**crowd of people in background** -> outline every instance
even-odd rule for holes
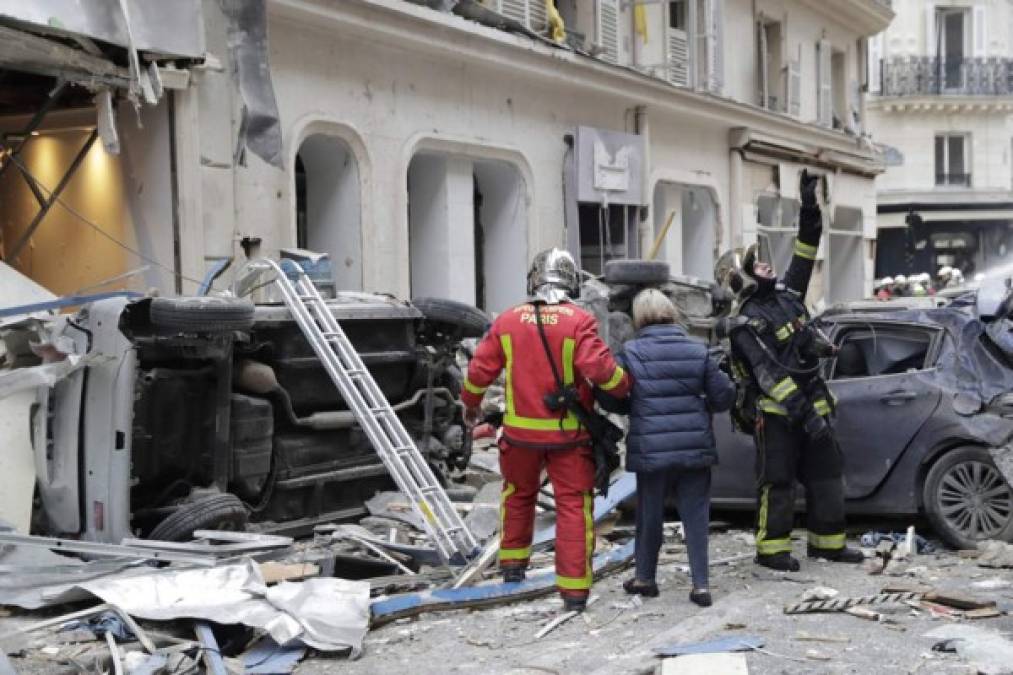
[[[874,294],[877,299],[884,300],[900,297],[917,297],[934,296],[938,292],[945,289],[962,287],[967,284],[961,270],[950,266],[944,266],[939,269],[934,278],[927,272],[907,276],[900,273],[893,277],[887,276],[874,282]],[[977,278],[983,275],[976,275],[975,281],[981,281]]]

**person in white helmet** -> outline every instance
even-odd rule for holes
[[[951,277],[947,285],[950,288],[963,286],[964,282],[964,279],[962,271],[958,269],[953,269]]]
[[[889,300],[892,296],[892,291],[894,280],[892,277],[888,276],[880,280],[878,289],[876,293],[876,298],[879,300]]]
[[[952,279],[954,268],[946,264],[939,269],[936,276],[938,289],[949,287]]]
[[[892,291],[891,290],[892,297],[905,297],[910,295],[908,287],[908,281],[906,275],[899,274],[894,277],[894,281]]]

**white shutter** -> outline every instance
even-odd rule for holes
[[[881,64],[883,57],[883,34],[881,33],[871,38],[868,43],[867,58],[867,76],[868,90],[873,93],[879,93],[881,90],[881,75],[882,71]]]
[[[708,32],[710,36],[708,43],[710,68],[708,75],[708,87],[712,93],[721,93],[724,84],[723,33],[723,0],[709,0]]]
[[[787,67],[787,76],[785,79],[786,92],[785,93],[785,109],[788,114],[794,117],[800,117],[801,99],[801,77],[799,60],[788,61]]]
[[[929,2],[925,7],[925,37],[926,41],[925,48],[925,54],[932,56],[938,56],[937,29],[937,20],[938,20],[935,3]]]
[[[983,58],[987,56],[987,31],[986,6],[982,4],[976,4],[972,10],[972,55],[976,58]]]
[[[861,131],[862,124],[860,103],[861,99],[861,91],[859,82],[856,80],[850,80],[848,88],[848,99],[846,109],[848,118],[844,123],[845,127],[849,128],[857,134]]]
[[[681,30],[669,28],[667,32],[667,69],[669,81],[679,86],[689,86],[689,42],[687,33]]]
[[[817,42],[817,123],[824,126],[832,126],[832,55],[830,42],[824,38]]]
[[[617,0],[597,0],[597,43],[602,49],[601,59],[617,64],[619,60],[619,20],[620,14]]]
[[[501,14],[520,23],[533,31],[541,34],[546,32],[548,26],[545,0],[492,0],[485,3]]]
[[[759,72],[758,73],[758,83],[759,105],[764,108],[768,107],[769,103],[769,94],[767,40],[766,30],[764,25],[761,21],[756,23],[757,31],[758,57],[757,60]]]

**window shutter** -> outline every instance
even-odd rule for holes
[[[929,2],[925,8],[925,54],[932,56],[938,56],[937,29],[937,15],[935,3]]]
[[[868,90],[873,93],[879,93],[881,90],[881,63],[883,56],[883,33],[873,36],[869,41],[868,46],[867,77]]]
[[[986,6],[982,4],[976,4],[972,10],[972,55],[976,58],[983,58],[987,56],[987,33]]]
[[[493,0],[484,4],[491,5],[494,10],[501,14],[522,24],[531,30],[543,35],[548,29],[547,11],[545,0]]]
[[[669,81],[679,86],[689,86],[689,40],[686,32],[670,27],[667,34],[667,54],[668,76]]]
[[[785,108],[789,115],[796,117],[800,117],[801,100],[801,80],[800,65],[798,61],[794,60],[787,63],[787,71],[785,99],[786,103]]]
[[[710,54],[709,90],[714,93],[721,93],[724,84],[723,39],[723,0],[710,0],[709,4],[708,31],[711,37],[708,43]]]
[[[619,63],[619,15],[618,0],[597,0],[597,26],[598,30],[597,41],[602,50],[601,58],[612,63]]]
[[[828,40],[820,39],[817,44],[817,123],[824,126],[832,126],[832,107],[831,46]]]
[[[849,81],[848,93],[849,99],[846,106],[848,118],[844,123],[845,127],[853,130],[856,134],[860,133],[862,129],[861,108],[860,104],[861,100],[861,91],[859,82],[856,80]]]
[[[765,25],[761,21],[756,23],[757,31],[758,56],[757,60],[758,68],[758,93],[759,99],[758,104],[762,107],[766,108],[769,103],[769,84],[768,80],[767,39]]]

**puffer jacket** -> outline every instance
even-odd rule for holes
[[[666,324],[643,327],[633,340],[626,342],[616,361],[632,376],[633,384],[629,399],[624,402],[630,418],[630,427],[627,439],[627,471],[644,472],[672,469],[689,469],[709,467],[717,462],[711,418],[712,413],[728,410],[736,398],[734,384],[709,356],[705,345],[689,337],[679,325]]]

